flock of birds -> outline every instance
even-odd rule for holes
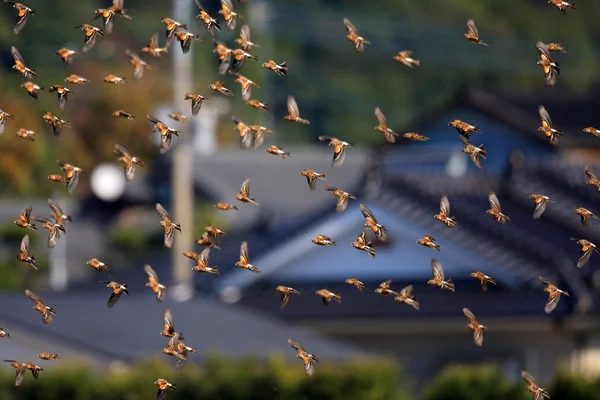
[[[241,86],[241,97],[249,106],[269,111],[268,105],[251,97],[251,89],[259,85],[239,73],[247,59],[258,60],[249,51],[258,45],[252,42],[248,25],[244,23],[235,42],[240,48],[233,49],[213,38],[216,54],[220,62],[218,71],[221,76],[229,72]],[[47,246],[52,249],[66,232],[65,222],[73,220],[50,198],[51,218],[31,216],[32,208],[26,208],[15,222],[17,226],[35,231],[38,227],[31,221],[39,221],[48,232]],[[159,48],[159,35],[155,32],[141,52],[156,57],[169,52],[170,45],[177,39],[184,54],[188,53],[193,40],[199,40],[201,36],[187,31],[188,27],[170,18],[160,20],[165,26],[166,46]],[[83,54],[92,49],[98,38],[110,34],[116,17],[132,19],[123,7],[123,0],[113,0],[111,7],[95,10],[95,17],[103,20],[103,29],[87,24],[77,26],[85,32]],[[217,248],[226,232],[210,224],[196,243],[206,248],[200,253],[186,251],[183,255],[195,261],[194,271],[219,275],[218,267],[209,265],[210,248]],[[189,353],[197,353],[196,349],[185,344],[183,334],[176,332],[170,309],[165,309],[163,317],[164,327],[160,334],[170,339],[162,352],[175,358],[177,370],[183,369]],[[375,258],[376,251],[370,238],[372,232],[379,241],[387,241],[387,232],[366,205],[360,204],[360,210],[365,218],[365,227],[351,246]],[[560,43],[545,44],[540,41],[535,44],[541,59],[536,63],[543,67],[546,85],[553,87],[560,71],[559,64],[552,59],[550,52],[566,52]],[[263,126],[246,124],[236,116],[232,116],[242,149],[258,148],[264,143],[264,135],[273,131]],[[480,168],[481,158],[486,158],[487,152],[483,145],[475,147],[470,141],[471,134],[482,129],[463,121],[455,120],[448,124],[456,129],[464,146],[463,152],[469,155],[475,165]],[[21,86],[35,99],[42,88],[31,81],[37,73],[27,66],[19,51],[13,46],[14,68],[27,80]],[[51,174],[48,179],[66,184],[68,193],[72,194],[85,170],[64,161],[57,162],[66,175]],[[412,284],[397,292],[392,289],[389,280],[380,284],[375,292],[419,309],[419,303],[413,295]],[[161,136],[160,155],[168,152],[178,131],[152,116],[146,117]],[[345,161],[347,148],[354,145],[332,136],[319,136],[320,140],[333,147],[332,168],[339,168]],[[115,154],[123,165],[127,182],[134,178],[135,167],[145,164],[121,145],[115,144]],[[155,204],[164,232],[164,245],[171,249],[175,231],[181,231],[180,225],[174,222],[161,204]],[[431,260],[432,278],[428,284],[454,292],[454,283],[445,277],[441,263],[435,258]],[[346,38],[358,53],[362,53],[370,42],[359,34],[357,28],[345,17],[343,23],[347,31]],[[161,283],[158,276],[151,266],[145,264],[144,269],[148,277],[147,287],[153,290],[159,303],[164,301],[168,287]],[[24,291],[34,304],[34,309],[41,313],[43,324],[51,324],[56,311],[28,289]],[[570,295],[544,278],[539,277],[549,295],[545,308],[547,314],[555,309],[562,295]],[[554,146],[562,132],[553,127],[549,113],[540,105],[541,131]],[[26,370],[30,370],[35,380],[43,369],[31,362],[4,360],[16,368],[16,387],[21,384]],[[235,30],[240,15],[235,12],[231,0],[220,0],[222,17],[228,31]],[[195,17],[201,21],[211,36],[222,29],[220,22],[209,15],[199,0],[195,0],[199,14]],[[14,34],[21,32],[30,16],[35,15],[35,11],[19,2],[4,0],[18,11]],[[306,374],[312,376],[317,358],[290,338],[289,343],[303,362]],[[449,199],[444,196],[440,202],[440,211],[433,217],[449,228],[457,228],[457,220],[451,216]],[[468,321],[467,328],[472,330],[475,344],[482,347],[484,327],[467,307],[463,312]],[[383,111],[376,107],[377,130],[383,134],[387,142],[394,143],[399,134],[390,129]],[[498,224],[505,224],[511,219],[502,213],[499,199],[493,192],[488,195],[490,207],[487,211]],[[127,49],[135,80],[141,79],[145,70],[152,67],[138,55]],[[124,293],[128,295],[127,285],[113,281],[104,281],[111,292],[107,307],[113,307]],[[39,265],[29,247],[29,235],[24,235],[17,258],[37,269]],[[336,211],[343,212],[355,196],[338,188],[325,186],[337,199]],[[534,400],[551,396],[525,371],[521,373]],[[596,245],[584,239],[579,239],[581,250],[577,267],[581,267],[588,262],[593,252],[600,252]],[[529,197],[534,203],[533,219],[539,219],[552,199],[540,194],[533,194]],[[289,95],[287,122],[309,125],[309,121],[301,118],[295,98]],[[47,111],[42,118],[53,127],[54,136],[60,136],[63,127],[70,127],[70,123]],[[248,245],[244,240],[236,267],[259,273],[259,269],[250,263]],[[259,205],[250,195],[250,179],[246,179],[235,197],[239,202]],[[489,46],[481,40],[474,21],[469,19],[464,37],[471,43]],[[203,101],[210,101],[205,96],[190,92],[185,95],[185,100],[191,100],[191,115],[198,115]],[[48,91],[57,93],[59,108],[64,109],[71,91],[63,85],[52,85]],[[318,180],[327,180],[324,174],[306,169],[299,173],[306,178],[310,190],[316,190]],[[284,78],[288,72],[287,63],[270,60],[261,66]],[[392,58],[409,67],[420,66],[420,60],[412,59],[412,52],[405,49]],[[154,382],[158,387],[157,399],[163,398],[168,390],[176,390],[176,386],[161,377]],[[301,294],[295,288],[279,286],[275,289],[281,293],[281,309],[287,305],[292,294]],[[478,270],[469,275],[480,281],[483,291],[487,291],[487,283],[496,285],[495,279]],[[341,296],[326,289],[316,291],[326,306],[334,300],[341,303]],[[65,64],[71,64],[79,52],[64,47],[56,51]],[[597,215],[581,207],[575,210],[584,226]],[[311,241],[318,246],[336,246],[336,242],[326,235],[318,235]],[[235,95],[220,80],[208,87],[225,96]],[[276,144],[264,149],[269,153],[286,159],[291,155]],[[600,178],[587,166],[588,184],[600,191]],[[440,251],[433,237],[427,235],[416,242],[426,247]],[[564,13],[576,6],[561,0],[547,1]],[[14,116],[0,109],[0,135],[4,131],[8,119],[15,120]],[[99,272],[106,270],[108,265],[94,257],[86,263]],[[112,84],[126,84],[127,78],[108,74],[103,81]],[[89,84],[89,79],[73,74],[64,80],[73,84]],[[22,128],[15,135],[33,141],[35,132]],[[427,137],[412,132],[401,135],[408,140],[426,141]],[[349,278],[345,282],[363,292],[364,284],[357,278]],[[217,203],[213,206],[219,210],[239,210],[235,204]],[[123,110],[116,110],[112,116],[132,120],[136,117]],[[168,115],[175,121],[184,122],[189,118],[178,111]],[[41,353],[37,356],[43,360],[60,359],[57,354]],[[600,137],[600,131],[590,127],[585,132]],[[0,337],[11,337],[1,327]]]

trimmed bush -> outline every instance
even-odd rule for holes
[[[468,366],[458,365],[449,367],[440,373],[425,390],[423,398],[425,400],[531,400],[531,394],[525,390],[525,385],[521,380],[517,381],[509,381],[496,366],[487,365],[477,366]],[[551,393],[553,399],[555,399],[554,393]]]
[[[398,379],[399,372],[394,364],[380,361],[373,363],[356,362],[333,366],[325,361],[318,365],[314,377],[305,376],[301,360],[293,364],[276,356],[266,363],[248,357],[236,360],[228,360],[210,356],[202,367],[190,363],[181,371],[176,371],[172,363],[157,360],[141,364],[131,369],[108,372],[102,372],[75,365],[60,365],[40,373],[40,379],[35,381],[27,370],[24,381],[19,388],[14,387],[15,371],[3,370],[0,376],[0,399],[49,400],[119,400],[155,399],[157,389],[153,381],[161,376],[177,386],[177,391],[167,393],[167,399],[206,400],[313,400],[409,400]],[[42,368],[52,362],[57,363],[62,361],[36,361]]]

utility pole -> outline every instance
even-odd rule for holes
[[[50,250],[49,255],[49,285],[52,290],[62,292],[66,290],[68,286],[68,276],[67,253],[67,235],[61,233],[61,238],[53,249]],[[53,199],[64,208],[64,212],[68,215],[70,215],[68,208],[64,207],[65,203],[64,196],[58,194],[54,194]]]
[[[181,234],[176,234],[172,251],[172,279],[174,283],[171,292],[173,299],[178,302],[183,302],[189,300],[194,296],[193,272],[181,253],[188,250],[193,242],[192,232],[194,224],[194,190],[193,167],[193,156],[190,136],[193,131],[193,120],[188,124],[184,125],[180,137],[173,150],[172,161],[172,202],[174,221],[181,224]],[[173,58],[172,84],[173,88],[173,103],[179,111],[183,111],[187,105],[184,100],[185,93],[193,89],[193,78],[192,74],[193,66],[193,45],[188,54],[183,54],[177,43],[174,42],[170,51]],[[192,17],[192,2],[188,0],[173,0],[173,19],[191,27]]]

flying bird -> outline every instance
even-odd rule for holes
[[[32,15],[36,15],[34,10],[21,3],[10,0],[4,0],[5,4],[6,3],[12,4],[17,11],[17,15],[16,24],[13,30],[15,34],[19,34],[25,26],[29,16]]]
[[[54,85],[49,87],[49,92],[57,92],[59,106],[62,110],[66,107],[68,96],[68,95],[73,92],[67,88],[63,86],[58,85]]]
[[[265,68],[270,70],[274,72],[276,75],[281,76],[286,76],[288,72],[288,68],[286,60],[279,64],[272,60],[269,60],[269,61],[261,64],[262,68]]]
[[[302,171],[299,174],[305,177],[306,177],[309,188],[313,191],[315,190],[317,185],[317,181],[320,179],[326,181],[327,181],[325,174],[321,174],[309,169],[306,169]]]
[[[377,220],[374,215],[368,207],[360,203],[360,210],[363,215],[365,219],[365,226],[373,230],[377,237],[380,241],[387,241],[387,231],[385,227],[377,222]]]
[[[235,263],[236,266],[245,269],[249,270],[253,272],[258,273],[260,272],[260,270],[249,263],[249,259],[248,244],[246,241],[241,242],[240,251],[239,261]]]
[[[181,31],[176,31],[174,34],[177,39],[179,40],[180,44],[183,54],[188,54],[191,47],[192,40],[201,40],[201,39],[200,35],[189,33],[191,32]]]
[[[418,301],[414,298],[413,293],[413,287],[412,285],[408,285],[400,291],[400,293],[394,298],[394,302],[395,301],[409,305],[418,310],[420,309],[420,305]]]
[[[326,186],[323,188],[327,191],[331,191],[333,195],[337,197],[336,212],[343,212],[347,207],[350,199],[356,200],[355,196],[349,193],[335,187]]]
[[[364,52],[364,44],[371,44],[370,42],[358,34],[358,30],[356,28],[349,19],[345,18],[342,20],[347,31],[346,39],[353,44],[356,51],[360,53]]]
[[[425,247],[427,247],[440,251],[440,246],[436,244],[435,243],[436,239],[435,238],[431,236],[426,235],[422,238],[417,240],[417,243]]]
[[[171,311],[166,307],[163,311],[163,323],[164,327],[160,334],[165,337],[171,338],[177,334],[179,339],[184,340],[185,338],[181,332],[177,333],[175,332],[175,328]]]
[[[285,151],[279,146],[276,145],[272,145],[265,149],[265,151],[273,155],[279,156],[284,159],[289,159],[290,157],[290,153]]]
[[[315,292],[317,295],[321,297],[324,306],[326,306],[330,304],[333,299],[339,303],[341,303],[341,295],[339,294],[334,293],[326,289],[320,289]]]
[[[165,230],[164,237],[164,244],[166,248],[171,248],[173,242],[175,229],[181,233],[181,228],[180,224],[172,222],[172,221],[168,213],[160,203],[156,203],[155,207],[161,219],[159,223]]]
[[[221,0],[221,10],[218,11],[223,17],[226,23],[227,30],[232,31],[236,29],[237,18],[240,16],[234,11],[233,6],[230,0]]]
[[[144,270],[148,278],[148,282],[146,283],[146,287],[149,287],[155,294],[157,301],[160,302],[164,301],[166,297],[166,292],[168,291],[168,287],[160,283],[160,281],[157,274],[154,270],[149,264],[144,265]]]
[[[412,57],[412,51],[410,51],[404,50],[406,51],[401,51],[396,55],[392,58],[398,62],[403,64],[411,68],[414,68],[414,66],[420,66],[420,60],[414,59]]]
[[[251,41],[250,30],[249,26],[245,23],[240,29],[239,38],[235,39],[235,43],[239,44],[242,48],[245,51],[249,51],[254,47],[261,47]]]
[[[208,273],[213,274],[219,276],[220,274],[217,266],[209,266],[210,247],[207,247],[198,255],[194,253],[197,264],[191,269],[196,272]],[[185,256],[190,256],[186,253],[184,253]]]
[[[595,188],[599,193],[600,191],[600,180],[592,169],[585,165],[584,170],[584,171],[588,178],[586,184],[591,186]]]
[[[25,228],[33,230],[37,230],[36,225],[31,223],[31,217],[32,207],[28,207],[22,211],[18,219],[14,221],[15,222],[13,223],[22,228]]]
[[[488,194],[488,200],[490,207],[486,212],[487,214],[491,215],[498,224],[506,224],[507,221],[511,221],[509,217],[501,212],[501,206],[498,198],[495,193],[492,192]]]
[[[364,288],[364,283],[355,278],[349,278],[345,280],[346,285],[347,284],[355,287],[361,292],[362,292]]]
[[[539,41],[536,43],[536,47],[540,56],[540,60],[537,61],[537,65],[539,65],[543,67],[545,78],[545,84],[550,87],[552,87],[556,84],[557,77],[560,73],[560,67],[557,62],[553,61],[549,51],[546,45],[543,42]]]
[[[487,151],[483,144],[477,147],[471,143],[466,137],[461,135],[460,139],[462,143],[465,147],[462,150],[462,152],[469,155],[473,163],[477,168],[481,168],[481,163],[480,158],[486,159],[487,155]]]
[[[534,201],[534,206],[535,206],[533,214],[533,219],[539,219],[546,209],[547,204],[553,201],[547,196],[546,196],[539,194],[533,194],[529,196],[529,199]]]
[[[60,224],[51,221],[45,218],[34,216],[33,219],[37,221],[42,223],[42,227],[49,230],[48,231],[47,248],[53,248],[57,245],[60,238],[60,232],[66,233],[64,226]]]
[[[300,118],[300,114],[298,106],[293,96],[288,96],[287,103],[288,115],[285,116],[284,119],[290,122],[300,123],[303,124],[310,125],[310,122],[308,120]]]
[[[301,294],[299,291],[291,287],[289,287],[278,285],[275,290],[281,293],[281,299],[280,301],[281,305],[281,309],[284,309],[288,303],[291,296],[291,294]]]
[[[174,391],[176,391],[176,385],[171,383],[166,380],[162,378],[159,378],[154,381],[154,384],[158,385],[158,390],[156,399],[159,400],[163,400],[166,396],[166,392],[170,389]]]
[[[570,8],[574,10],[576,9],[576,4],[574,3],[569,3],[563,0],[548,0],[548,3],[553,5],[559,9],[563,14],[564,14],[568,13],[566,12],[567,8]],[[535,399],[533,400],[537,400],[539,399]]]
[[[39,91],[44,89],[44,88],[30,81],[28,81],[20,85],[20,87],[25,89],[29,95],[35,99],[38,99],[38,95]],[[0,124],[0,128],[1,130],[1,126]]]
[[[62,120],[62,119],[56,116],[50,111],[46,111],[43,117],[44,121],[52,125],[53,131],[54,136],[59,137],[62,132],[62,127],[72,127],[69,121]]]
[[[472,312],[467,308],[463,308],[463,313],[468,321],[467,328],[473,331],[474,341],[477,346],[482,346],[483,342],[483,331],[488,329],[487,327],[479,323]]]
[[[78,185],[80,174],[87,174],[87,171],[79,167],[70,164],[64,161],[57,160],[57,164],[62,167],[60,168],[65,172],[66,176],[65,178],[67,183],[67,191],[70,195],[74,192]]]
[[[385,138],[387,142],[391,143],[395,143],[396,139],[399,135],[391,129],[388,126],[387,120],[385,116],[378,106],[375,109],[375,114],[378,124],[374,129],[379,131],[383,133]]]
[[[549,281],[543,277],[539,276],[540,281],[547,287],[543,290],[549,294],[544,311],[548,314],[552,312],[557,306],[559,302],[561,294],[562,295],[570,296],[568,292],[561,290]]]
[[[467,26],[468,30],[466,34],[462,35],[470,42],[476,44],[485,45],[483,46],[489,47],[489,45],[485,43],[480,39],[477,27],[476,26],[474,20],[470,19],[467,22]]]
[[[449,290],[453,292],[455,291],[455,286],[451,279],[445,280],[444,272],[441,263],[436,259],[432,259],[431,261],[432,275],[432,279],[427,282],[427,284],[438,287],[441,289],[445,289]]]
[[[112,289],[112,293],[107,302],[107,307],[112,308],[120,298],[123,292],[124,293],[129,296],[129,292],[126,284],[121,284],[117,282],[113,281],[100,282],[106,284],[108,288]]]
[[[368,235],[370,230],[369,228],[364,228],[358,236],[356,241],[352,242],[351,245],[358,250],[366,252],[368,254],[374,259],[376,255],[376,251],[371,242]]]
[[[130,113],[123,110],[117,110],[112,113],[112,114],[114,117],[118,117],[132,121],[136,119],[136,117]]]
[[[146,69],[151,69],[151,67],[148,63],[141,59],[141,57],[135,53],[129,50],[126,50],[126,54],[129,58],[129,63],[133,65],[134,69],[133,76],[135,80],[140,80],[143,76],[143,74]]]
[[[448,125],[455,128],[462,137],[463,135],[466,139],[470,139],[471,134],[474,132],[482,133],[481,129],[480,128],[476,126],[460,120],[456,119],[456,120],[451,121]]]
[[[549,399],[550,395],[546,389],[540,387],[535,380],[530,374],[525,371],[521,371],[521,376],[527,384],[527,391],[533,394],[533,400],[542,400],[544,397]],[[554,0],[549,0],[552,1]]]
[[[328,142],[328,145],[333,147],[334,149],[333,157],[331,167],[334,168],[338,168],[342,166],[346,158],[346,149],[349,147],[354,147],[353,143],[342,141],[332,136],[318,136],[319,140],[323,142]]]
[[[25,79],[30,80],[37,75],[35,71],[27,67],[22,56],[15,46],[11,46],[11,53],[14,59],[14,64],[12,68],[19,72]]]
[[[582,267],[588,263],[594,251],[600,253],[600,251],[595,244],[585,239],[580,239],[570,238],[578,243],[577,244],[581,246],[581,249],[577,265],[578,269]]]
[[[35,140],[35,136],[39,136],[39,132],[34,131],[32,130],[28,130],[24,128],[21,128],[15,132],[15,136],[34,142]]]
[[[53,320],[52,315],[56,315],[55,310],[51,307],[45,305],[34,293],[27,289],[26,288],[25,293],[30,299],[34,304],[33,309],[41,313],[43,324],[51,324]]]
[[[484,292],[488,290],[488,288],[487,283],[490,283],[496,286],[497,284],[494,278],[491,277],[487,275],[480,271],[476,271],[471,273],[470,272],[469,276],[479,280],[480,282],[481,287]]]
[[[192,114],[193,116],[197,116],[201,108],[202,102],[205,101],[209,101],[207,98],[201,95],[194,93],[186,93],[184,100],[191,100],[191,106]]]
[[[212,37],[215,33],[214,30],[220,31],[221,29],[219,22],[215,19],[210,16],[206,10],[201,4],[199,0],[195,0],[195,3],[198,9],[199,13],[195,18],[202,21],[206,29]]]
[[[379,284],[379,286],[375,289],[375,293],[380,294],[378,295],[386,296],[390,295],[397,296],[400,294],[390,289],[392,281],[393,280],[387,280]]]
[[[108,269],[108,265],[105,263],[95,258],[92,258],[85,263],[90,266],[98,272],[101,272],[107,269]]]
[[[434,218],[439,221],[449,228],[457,228],[457,222],[455,217],[450,217],[450,204],[447,196],[442,196],[440,200],[440,210],[438,214],[434,215]]]
[[[166,154],[172,146],[173,140],[173,135],[179,136],[179,131],[171,128],[161,121],[151,116],[147,115],[146,116],[147,119],[154,124],[153,131],[159,132],[161,136],[161,143],[159,153],[162,154]]]
[[[599,221],[599,217],[589,210],[585,208],[581,207],[579,207],[574,210],[574,212],[580,216],[583,227],[587,227],[591,218],[593,218]]]
[[[298,343],[288,338],[288,342],[297,352],[297,357],[303,361],[304,367],[305,372],[307,376],[312,376],[314,372],[314,363],[319,361],[314,355],[309,353]]]
[[[136,165],[140,166],[144,165],[143,161],[139,158],[131,155],[128,150],[119,144],[115,144],[114,152],[120,161],[123,165],[124,169],[124,173],[127,181],[130,181],[134,178],[135,168]]]
[[[142,53],[147,53],[155,57],[160,57],[164,53],[168,53],[168,47],[160,48],[159,45],[159,36],[158,32],[155,32],[148,41],[146,46],[141,49]]]
[[[249,197],[250,195],[249,190],[250,192],[250,179],[246,179],[243,183],[240,189],[240,192],[236,195],[236,199],[241,202],[248,203],[250,203],[258,206],[259,204],[253,199]]]
[[[167,49],[172,43],[175,38],[175,31],[179,28],[187,29],[188,28],[186,24],[182,24],[170,18],[164,18],[160,20],[166,27],[166,31],[165,33],[167,41],[166,42]]]
[[[82,48],[82,52],[85,53],[92,49],[95,45],[98,36],[104,36],[104,32],[100,29],[89,24],[81,24],[83,25],[76,26],[75,29],[81,28],[80,29],[85,32],[84,41],[84,47]]]
[[[22,262],[28,263],[36,270],[38,270],[39,265],[36,260],[29,248],[30,239],[28,234],[26,234],[21,241],[19,254],[15,257]]]
[[[79,52],[64,47],[59,49],[54,53],[58,55],[59,55],[62,60],[65,64],[72,64],[73,60],[73,57],[80,54]]]
[[[332,240],[329,236],[323,235],[317,235],[313,238],[311,238],[311,242],[317,245],[322,246],[330,247],[334,247],[336,246],[336,242]]]

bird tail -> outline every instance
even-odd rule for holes
[[[576,8],[576,3],[572,3],[567,6],[575,10]]]
[[[291,158],[290,153],[291,152],[284,152],[282,156],[282,158],[286,159],[287,157],[287,159]]]
[[[173,224],[174,229],[179,230],[177,231],[181,232],[181,228],[180,224]]]
[[[310,122],[308,120],[299,118],[297,120],[298,122],[303,124],[310,125]]]
[[[433,244],[435,245],[433,245],[434,249],[437,249],[435,250],[440,251],[440,245]]]
[[[455,286],[452,280],[450,279],[449,278],[446,282],[446,287],[447,289],[452,291],[453,293],[455,290]]]
[[[374,258],[376,255],[376,251],[373,247],[367,246],[364,247],[364,248],[367,253],[372,257]]]
[[[483,144],[478,147],[480,151],[480,153],[479,151],[480,156],[484,158],[484,160],[487,156],[487,151]]]
[[[417,66],[420,66],[420,60],[413,60],[413,64]]]
[[[220,276],[220,273],[218,269],[216,268],[218,267],[213,267],[213,269],[208,272],[214,274],[216,274],[214,275]]]
[[[337,301],[339,303],[341,303],[341,294],[334,294],[333,297],[333,299]]]
[[[259,269],[251,265],[248,265],[248,270],[253,271],[251,272],[259,273],[260,271]]]

